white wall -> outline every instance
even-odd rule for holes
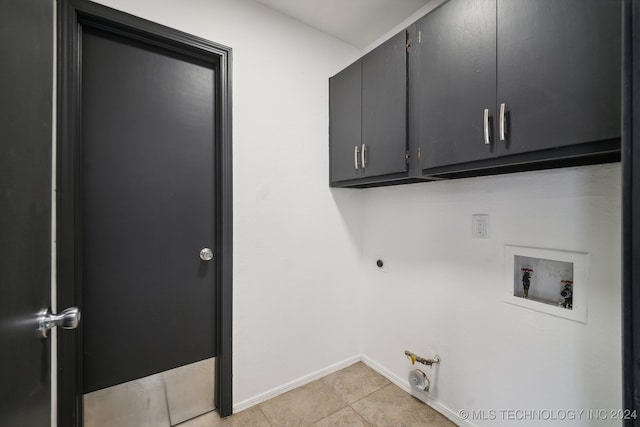
[[[270,391],[279,391],[291,381],[310,379],[315,372],[359,355],[357,316],[355,309],[359,278],[361,191],[330,191],[328,185],[328,78],[357,58],[361,51],[253,2],[245,0],[100,0],[102,4],[232,47],[233,51],[234,253],[234,368],[234,408],[240,409],[267,397]]]
[[[363,353],[367,361],[399,384],[409,386],[406,379],[411,366],[402,351],[409,349],[424,357],[441,355],[441,365],[433,369],[423,367],[433,382],[429,395],[436,407],[455,415],[462,409],[619,409],[621,405],[621,292],[620,263],[621,229],[620,164],[612,164],[365,190],[363,244]],[[590,253],[590,265],[587,325],[503,303],[508,290],[504,282],[504,244],[583,251]],[[471,239],[471,216],[477,213],[490,215],[490,239]],[[514,421],[502,421],[498,412],[498,420],[472,422],[476,425],[513,425]],[[587,420],[556,423],[564,425],[587,425]],[[385,262],[381,271],[374,263],[379,258]],[[620,425],[615,420],[597,425]],[[540,425],[537,421],[517,425]]]
[[[543,409],[620,408],[620,165],[607,165],[364,190],[328,189],[328,78],[357,58],[361,52],[249,0],[100,0],[103,4],[233,47],[234,220],[234,408],[239,410],[363,354],[366,361],[405,387],[409,365],[402,352],[408,348],[426,357],[439,353],[442,365],[427,372],[433,379],[432,400],[441,410],[480,409]],[[588,325],[564,320],[503,303],[503,247],[504,243],[590,252],[591,264]],[[490,214],[490,239],[470,239],[472,213]],[[381,272],[374,264],[379,257],[386,263]],[[475,421],[476,425],[497,425],[496,421]]]
[[[408,27],[444,2],[449,0],[429,0],[426,4],[397,25],[379,38],[363,49],[363,54],[367,53],[401,31],[405,30]]]

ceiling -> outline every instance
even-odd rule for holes
[[[321,31],[359,48],[364,48],[388,32],[427,3],[430,0],[255,0]]]

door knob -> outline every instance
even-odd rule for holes
[[[43,338],[48,338],[48,331],[54,327],[58,326],[64,329],[73,329],[77,328],[81,315],[80,310],[76,307],[71,307],[64,310],[57,315],[52,313],[49,308],[46,309],[41,312],[38,317],[38,329],[39,335]]]
[[[210,261],[212,258],[213,260],[213,251],[209,248],[203,248],[200,252],[200,256],[201,260],[206,261]]]

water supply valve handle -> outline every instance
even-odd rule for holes
[[[412,353],[407,350],[404,353],[406,357],[410,360],[412,365],[415,365],[416,359],[417,361],[417,357],[416,355]]]

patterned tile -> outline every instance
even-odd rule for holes
[[[312,427],[370,427],[370,424],[365,420],[350,407],[347,407],[313,424]]]
[[[343,399],[329,386],[320,380],[318,380],[281,395],[259,405],[272,425],[279,427],[298,426],[308,426],[321,419],[347,406]]]
[[[255,406],[225,419],[221,419],[216,412],[211,412],[178,425],[177,427],[287,427],[291,426],[336,427],[450,427],[455,425],[439,413],[393,384],[362,363],[356,363],[344,369]]]
[[[361,362],[359,362],[323,378],[322,381],[329,385],[348,403],[352,403],[372,393],[389,384],[388,380]]]
[[[440,427],[456,426],[450,421],[433,409],[393,384],[390,384],[379,390],[351,405],[361,416],[374,426],[384,426],[423,427],[427,426]]]

